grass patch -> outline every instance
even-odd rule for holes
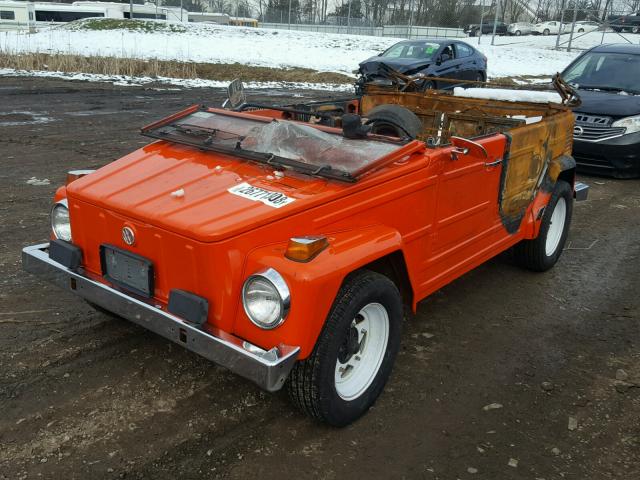
[[[7,68],[19,70],[44,70],[71,73],[84,73],[110,75],[123,75],[135,77],[162,77],[227,81],[239,78],[246,82],[253,81],[293,82],[347,84],[354,83],[352,78],[338,73],[324,72],[301,68],[282,69],[246,66],[238,63],[232,64],[218,64],[170,61],[154,59],[147,60],[130,58],[35,53],[27,54],[14,54],[0,51],[0,68]]]
[[[160,32],[183,33],[187,32],[187,28],[180,24],[168,23],[163,21],[132,19],[91,18],[71,22],[61,28],[72,30],[89,30],[96,31],[119,30],[126,30],[145,33]]]

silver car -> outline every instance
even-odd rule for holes
[[[509,35],[513,35],[518,36],[531,34],[532,30],[535,25],[531,23],[523,22],[519,22],[515,23],[511,23],[508,27],[507,32]]]

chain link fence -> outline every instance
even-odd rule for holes
[[[314,14],[309,17],[293,15],[289,18],[288,11],[282,10],[279,21],[260,22],[260,26],[266,28],[414,39],[430,37],[445,37],[449,38],[478,37],[475,41],[481,44],[536,46],[566,50],[584,50],[603,43],[621,43],[640,44],[640,15],[637,16],[637,24],[625,23],[619,18],[632,14],[635,8],[640,9],[640,1],[628,0],[637,3],[622,10],[613,8],[611,1],[598,8],[592,8],[598,0],[540,0],[536,3],[524,0],[406,0],[402,2],[386,2],[382,12],[371,12],[372,5],[376,4],[375,0],[350,0],[353,4],[349,10],[349,1],[337,8],[341,12],[349,12],[348,16],[328,15],[320,21]]]

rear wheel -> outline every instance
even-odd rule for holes
[[[519,30],[516,30],[515,33],[516,36],[519,36],[523,33]]]
[[[407,137],[415,139],[422,130],[422,124],[419,118],[413,112],[406,108],[398,105],[388,104],[377,106],[368,112],[366,125],[372,125],[372,133],[377,134],[402,138]]]
[[[634,26],[633,28],[632,26],[631,32],[635,34],[636,34],[640,33],[640,26]]]
[[[531,240],[524,240],[514,246],[514,254],[517,262],[522,266],[534,271],[546,271],[555,265],[562,253],[567,237],[572,216],[573,200],[573,194],[571,186],[566,181],[558,180],[548,204],[545,209],[538,237]]]
[[[543,35],[548,36],[550,34],[550,30],[548,29],[544,29],[543,34]]]
[[[584,29],[582,28],[581,27],[578,31],[578,33],[584,33]]]
[[[371,407],[382,392],[391,371],[400,345],[401,327],[403,312],[400,294],[392,281],[380,274],[364,270],[355,273],[346,279],[337,296],[312,354],[306,359],[296,364],[289,377],[287,387],[291,399],[303,412],[316,419],[335,426],[345,426],[359,418]]]

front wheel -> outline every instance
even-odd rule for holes
[[[548,36],[550,34],[550,30],[548,29],[544,29],[543,34],[543,35]]]
[[[288,379],[288,392],[292,400],[303,412],[316,419],[334,426],[346,426],[362,416],[374,403],[381,393],[391,372],[399,348],[403,313],[401,297],[394,283],[384,275],[364,270],[350,275],[345,281],[337,296],[312,354],[306,359],[296,364]]]
[[[566,181],[558,180],[548,204],[545,208],[538,237],[531,240],[524,240],[514,246],[514,253],[516,260],[521,266],[534,271],[545,271],[553,267],[560,257],[566,241],[572,216],[573,202],[573,192],[571,186]]]

